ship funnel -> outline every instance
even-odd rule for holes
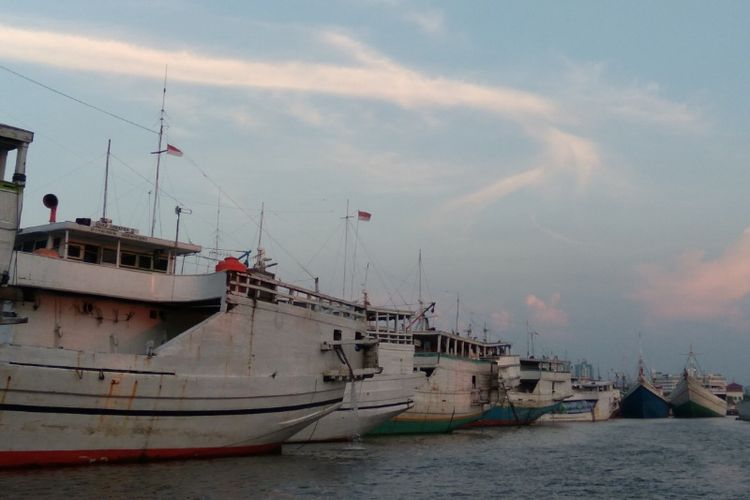
[[[56,215],[58,204],[58,199],[56,195],[49,193],[51,194],[46,194],[43,198],[43,203],[46,208],[50,209],[50,215],[49,222],[52,223],[56,222]]]

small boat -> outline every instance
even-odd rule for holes
[[[631,388],[622,399],[620,403],[620,416],[624,418],[667,418],[669,415],[669,403],[660,390],[655,387],[646,377],[642,354],[639,359],[639,373],[636,385]]]
[[[710,389],[704,386],[703,378],[699,374],[699,370],[695,356],[691,349],[686,367],[683,372],[682,378],[670,396],[670,402],[674,418],[693,418],[722,417],[726,416],[727,408],[726,401],[712,393]]]

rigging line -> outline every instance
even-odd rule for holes
[[[307,263],[308,266],[312,265],[312,263],[330,243],[333,239],[339,232],[341,228],[337,224],[334,230],[328,237],[320,248],[310,258]]]
[[[223,188],[204,172],[196,162],[187,155],[184,155],[188,162],[192,164],[201,174],[202,176],[212,184],[232,203],[258,226],[259,226],[259,222],[251,215],[248,210],[231,197]],[[317,278],[308,269],[269,233],[267,229],[262,232],[275,244],[296,264],[306,273],[312,278]]]
[[[11,69],[4,65],[0,64],[0,69],[4,70],[16,76],[66,98],[104,114],[128,124],[152,133],[157,134],[158,132],[140,124],[116,114],[72,96],[54,88]]]
[[[110,156],[116,160],[146,182],[150,189],[153,187],[153,182],[147,178],[114,154]],[[182,201],[178,199],[160,187],[159,192],[163,195],[175,202],[182,205]]]
[[[394,288],[389,286],[386,280],[381,272],[376,260],[371,256],[366,246],[362,245],[362,248],[370,262],[375,271],[376,276],[380,279],[381,283],[386,290]],[[396,289],[394,293],[388,295],[392,306],[397,307],[394,300],[393,302],[393,296],[397,295],[403,305],[407,303],[406,299],[402,295],[400,290]]]

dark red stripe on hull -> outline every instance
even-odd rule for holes
[[[164,460],[259,455],[279,453],[281,449],[281,442],[268,444],[239,447],[189,448],[138,450],[115,449],[107,450],[49,450],[27,451],[10,451],[0,452],[0,467],[6,468],[11,467],[45,466],[56,465],[77,465],[116,462],[131,462],[153,460]]]

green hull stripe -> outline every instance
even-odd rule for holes
[[[723,417],[724,415],[712,411],[692,401],[689,401],[677,407],[673,407],[673,416],[679,418],[700,418]]]
[[[454,429],[478,420],[481,416],[481,414],[474,417],[468,417],[450,420],[449,418],[445,420],[419,421],[397,421],[391,420],[381,425],[369,433],[369,435],[409,434],[436,433],[446,433],[450,432]]]

